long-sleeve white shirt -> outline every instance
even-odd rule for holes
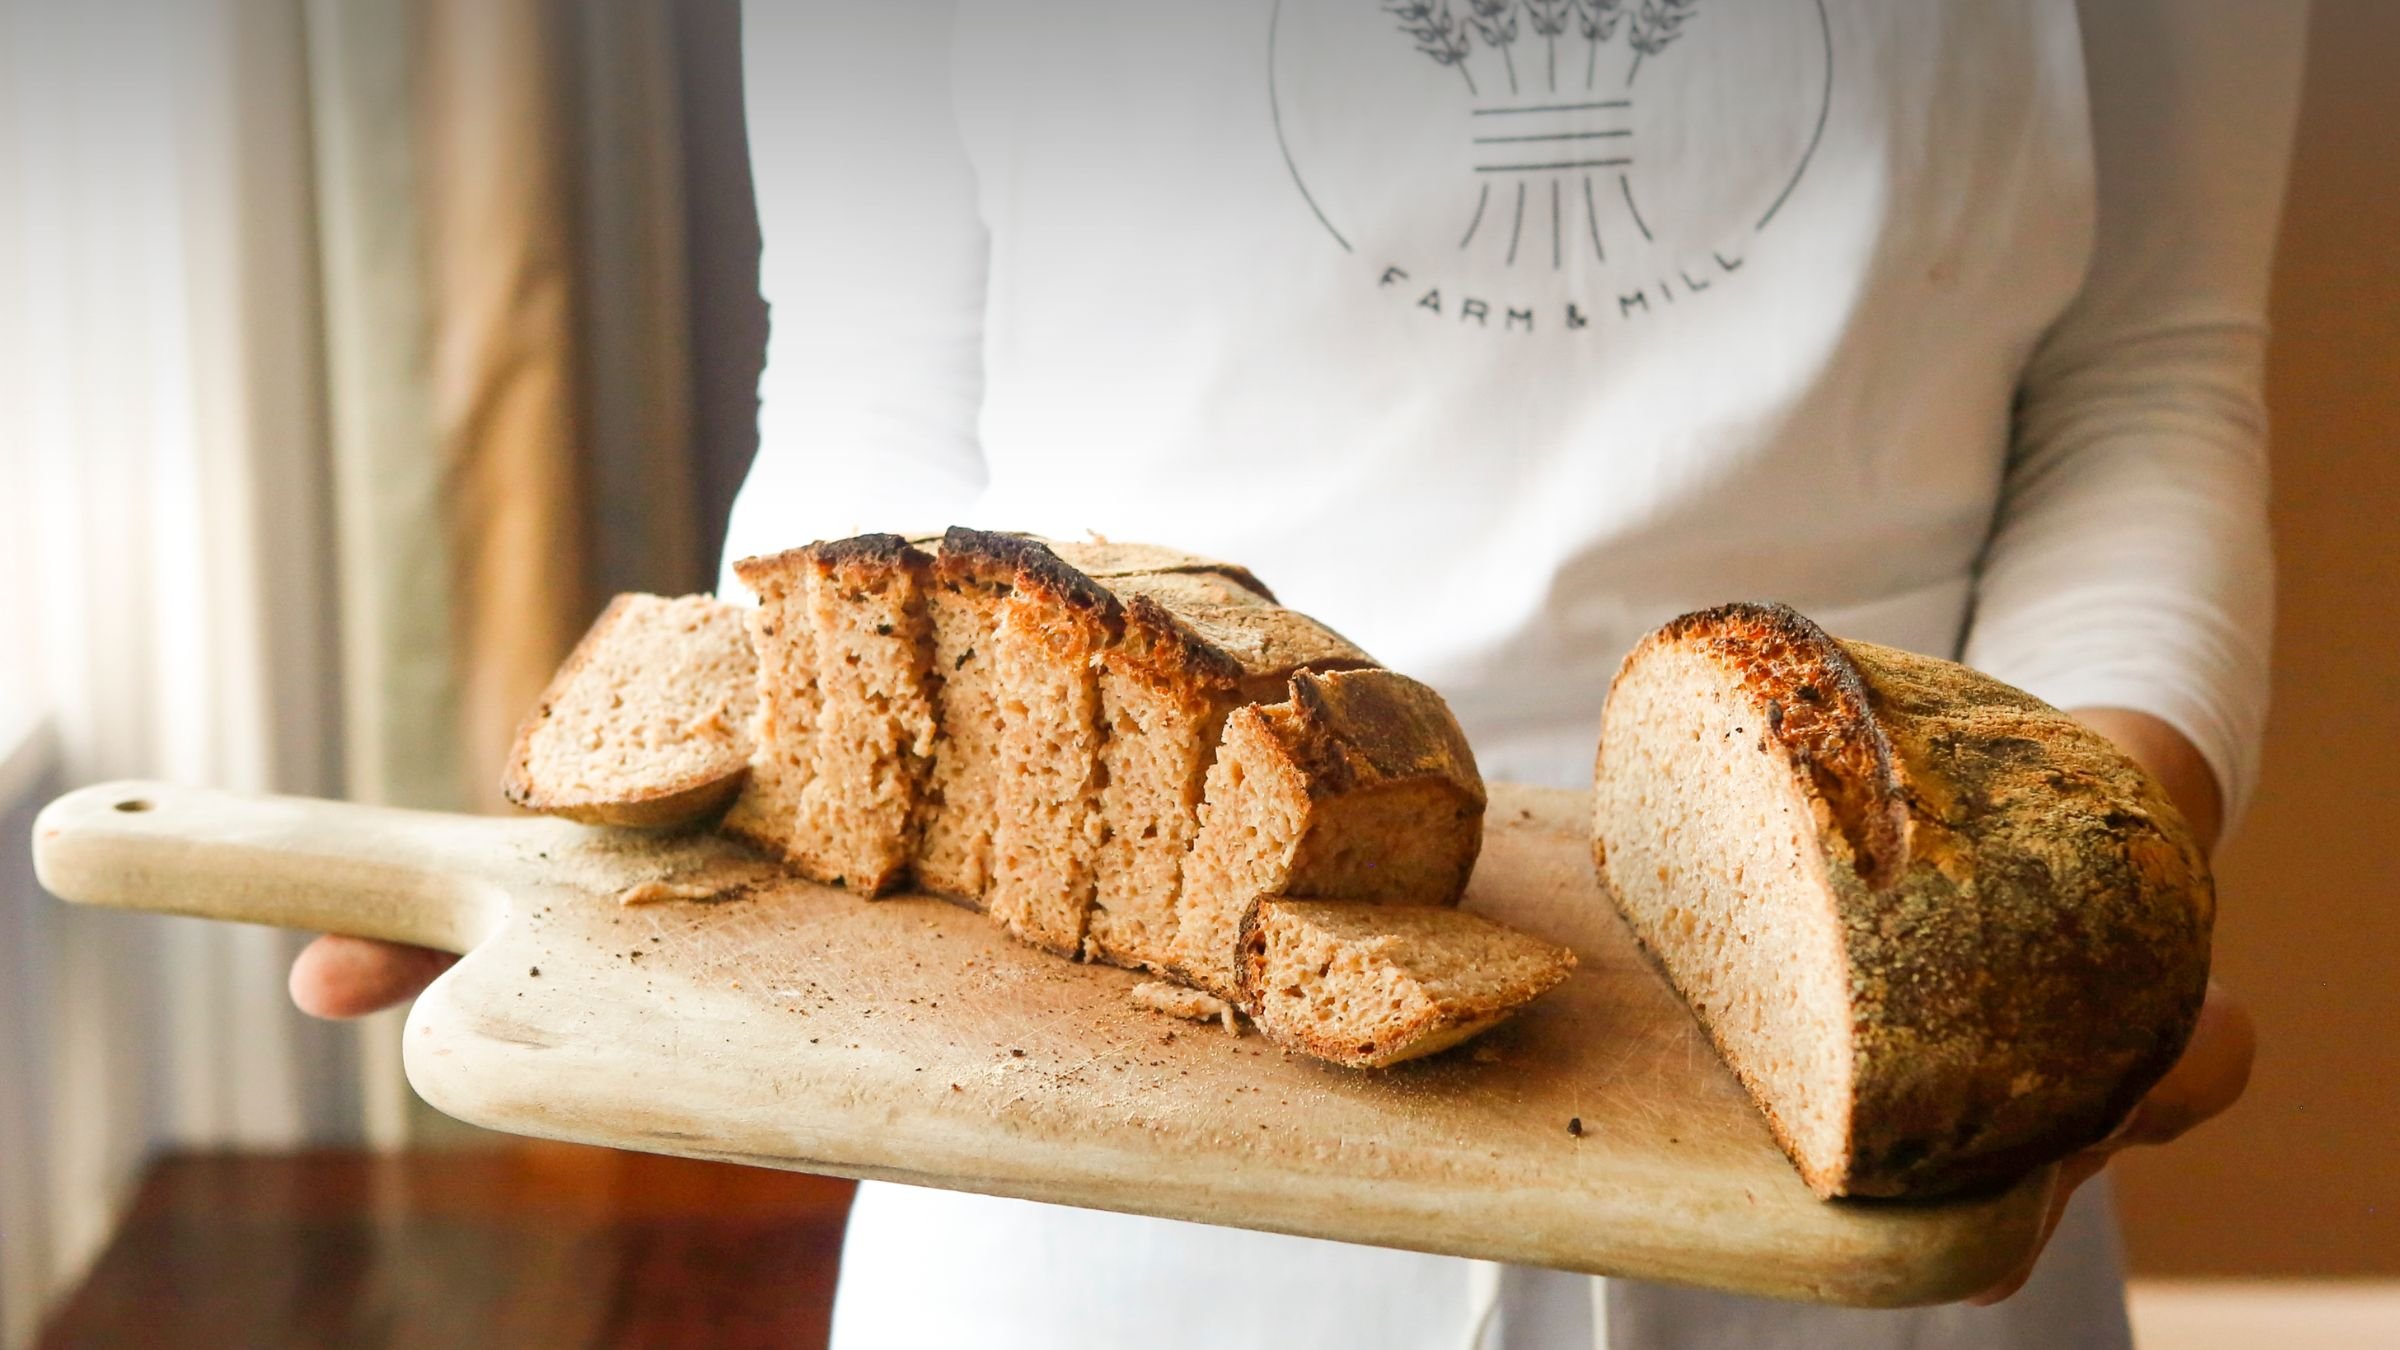
[[[849,532],[966,524],[1155,541],[1243,561],[1284,596],[1450,699],[1491,778],[1584,782],[1607,680],[1630,643],[1667,616],[1733,598],[1785,599],[1844,635],[1962,658],[2061,706],[2121,706],[2159,715],[2199,747],[2236,812],[2255,781],[2271,610],[2260,380],[2266,274],[2296,98],[2304,7],[2266,0],[1922,0],[1210,0],[901,0],[747,7],[745,76],[772,325],[758,461],[734,514],[732,556]]]

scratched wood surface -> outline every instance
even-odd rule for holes
[[[1460,1050],[1375,1075],[1344,1070],[1129,1006],[1130,972],[1060,961],[1009,942],[977,914],[925,896],[866,901],[791,878],[733,844],[703,836],[661,838],[549,820],[472,818],[137,783],[104,785],[59,798],[36,823],[36,861],[46,887],[72,901],[415,941],[467,954],[415,1003],[405,1033],[408,1078],[434,1106],[475,1124],[535,1136],[988,1193],[1826,1302],[1889,1306],[1959,1297],[2007,1271],[2036,1239],[2044,1176],[2000,1194],[1937,1204],[1822,1203],[1805,1191],[1681,1004],[1641,957],[1588,864],[1583,794],[1499,786],[1467,906],[1576,949],[1580,970],[1512,1023]],[[623,904],[626,891],[653,882],[714,898]]]

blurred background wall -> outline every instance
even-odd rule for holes
[[[2262,1044],[2249,1096],[2231,1113],[2168,1150],[2130,1154],[2118,1167],[2130,1249],[2137,1273],[2160,1275],[2400,1275],[2400,911],[2400,628],[2389,608],[2400,594],[2400,78],[2400,5],[2386,0],[2315,0],[2304,98],[2276,271],[2268,370],[2280,591],[2275,696],[2259,798],[2220,861],[2216,972],[2254,1007]]]

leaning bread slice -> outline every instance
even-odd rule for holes
[[[722,809],[740,788],[749,767],[757,665],[744,626],[745,609],[702,595],[673,598],[628,592],[612,600],[554,677],[516,736],[502,786],[508,799],[521,807],[594,824],[659,828],[687,824]]]
[[[986,904],[989,915],[1016,938],[1069,957],[1081,952],[1093,889],[1099,830],[1099,757],[1103,736],[1098,671],[1100,656],[1122,630],[1123,608],[1110,592],[1062,561],[1044,544],[1020,537],[986,535],[981,547],[1011,550],[1016,572],[993,634],[993,686],[1002,731]]]
[[[1481,844],[1485,792],[1463,733],[1438,694],[1394,672],[1370,669],[1293,675],[1284,704],[1238,708],[1228,717],[1199,814],[1198,834],[1183,867],[1172,950],[1176,972],[1197,986],[1227,998],[1239,997],[1235,953],[1240,918],[1253,899],[1263,895],[1370,901],[1390,905],[1449,905],[1461,895]]]
[[[1438,1052],[1486,1031],[1565,978],[1575,965],[1573,952],[1464,911],[1443,907],[1368,906],[1342,902],[1258,899],[1244,915],[1239,930],[1240,1004],[1265,1036],[1294,1049],[1354,1068],[1378,1068]]]
[[[1958,665],[1862,643],[1840,641],[1784,606],[1730,605],[1677,619],[1644,639],[1625,660],[1608,696],[1596,775],[1595,854],[1625,916],[1758,1103],[1806,1182],[1821,1195],[1933,1195],[2000,1181],[2102,1138],[2176,1059],[2196,1018],[2206,981],[2213,902],[2208,870],[2188,828],[2154,782],[2095,733],[2030,696]]]
[[[955,528],[930,543],[936,552],[926,590],[932,650],[930,666],[939,736],[921,807],[922,819],[914,871],[921,886],[980,908],[989,886],[992,844],[999,810],[1003,727],[996,663],[996,636],[1004,600],[1013,592],[1021,548],[1008,537]]]

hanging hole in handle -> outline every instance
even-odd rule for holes
[[[132,798],[115,803],[113,809],[119,812],[130,813],[146,812],[153,809],[153,805],[149,800],[138,798]]]

